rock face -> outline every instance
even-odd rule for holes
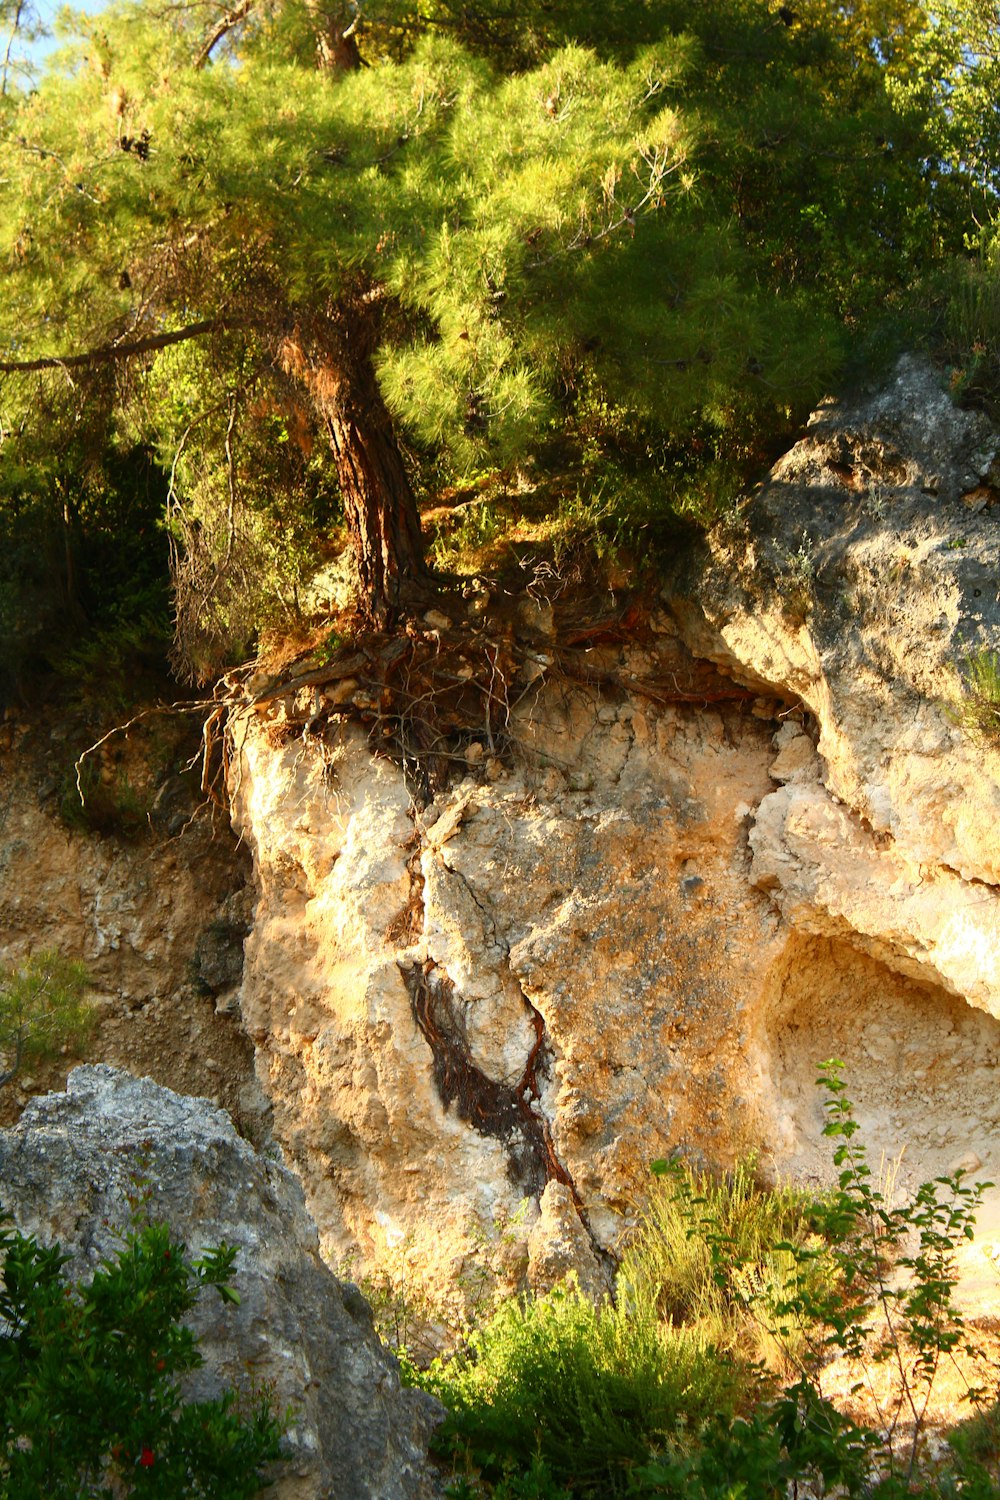
[[[932,369],[906,358],[885,390],[867,401],[822,407],[738,520],[720,531],[674,581],[671,601],[688,643],[748,684],[789,695],[809,712],[776,736],[775,789],[758,804],[750,837],[752,886],[766,894],[792,937],[789,952],[757,1031],[762,1077],[772,1101],[777,1154],[801,1170],[815,1147],[817,1112],[806,1100],[802,1038],[852,1061],[863,1117],[891,1153],[907,1148],[919,1171],[948,1170],[966,1161],[995,1176],[997,1023],[1000,1012],[1000,842],[1000,743],[962,728],[955,718],[970,660],[1000,648],[999,434],[981,416],[954,409]],[[859,1004],[858,986],[866,973],[882,975],[872,1004]]]
[[[865,404],[820,407],[806,437],[783,458],[735,527],[721,532],[679,585],[684,595],[675,605],[689,643],[747,681],[770,685],[798,698],[814,715],[825,786],[880,837],[928,867],[994,885],[1000,877],[1000,850],[993,834],[1000,803],[997,748],[961,732],[947,711],[959,695],[959,678],[971,653],[1000,645],[1000,580],[998,576],[1000,437],[979,414],[956,411],[928,367],[902,360],[892,385]],[[793,791],[784,798],[790,808],[799,800]]]
[[[238,822],[252,850],[260,892],[241,1000],[263,1084],[274,1104],[274,1130],[300,1173],[329,1258],[350,1258],[438,1296],[446,1286],[478,1296],[483,1276],[544,1287],[574,1266],[587,1286],[604,1285],[609,1255],[649,1182],[648,1161],[679,1144],[704,1156],[729,1155],[759,1135],[749,1041],[762,975],[784,946],[771,902],[749,886],[749,815],[769,789],[773,702],[754,718],[747,701],[670,705],[670,694],[692,665],[665,616],[644,646],[593,647],[587,668],[642,688],[537,680],[510,714],[518,764],[471,773],[428,807],[415,803],[397,766],[372,758],[358,730],[290,742],[265,722],[245,719],[235,730],[240,757],[233,787]]]
[[[648,1184],[647,1161],[672,1149],[721,1162],[754,1145],[778,1171],[814,1177],[830,1172],[815,1070],[825,1056],[841,1056],[868,1136],[920,1176],[976,1159],[996,1175],[994,1066],[1000,1053],[998,755],[949,716],[968,653],[1000,643],[994,479],[998,439],[982,418],[955,410],[928,370],[904,361],[889,389],[863,404],[824,407],[746,511],[680,568],[644,641],[594,646],[570,674],[550,648],[551,611],[537,611],[535,651],[509,696],[513,764],[478,758],[467,776],[427,807],[411,799],[404,776],[349,728],[294,738],[252,713],[235,726],[234,816],[253,853],[259,897],[240,1002],[281,1141],[303,1179],[326,1253],[414,1285],[480,1288],[483,1277],[545,1286],[571,1266],[595,1289]],[[692,663],[682,642],[747,685],[743,701],[675,700]]]
[[[441,1410],[430,1396],[400,1388],[398,1368],[374,1335],[369,1309],[355,1287],[339,1283],[319,1259],[315,1227],[305,1212],[300,1185],[288,1170],[259,1156],[235,1132],[227,1116],[204,1100],[187,1098],[109,1067],[79,1067],[69,1076],[67,1092],[34,1099],[14,1129],[0,1133],[0,1200],[21,1229],[48,1243],[57,1238],[72,1258],[71,1275],[84,1276],[120,1247],[120,1233],[128,1229],[137,1180],[151,1191],[150,1214],[166,1220],[193,1252],[225,1241],[238,1248],[235,1276],[240,1306],[224,1308],[218,1298],[204,1294],[192,1317],[206,1365],[196,1374],[193,1396],[213,1397],[226,1385],[273,1383],[276,1408],[292,1410],[287,1459],[278,1469],[275,1500],[415,1500],[438,1493],[426,1461],[427,1441]]]
[[[525,600],[518,621],[520,676],[503,683],[506,757],[483,735],[455,747],[456,781],[429,804],[392,762],[372,756],[361,730],[317,715],[295,726],[272,701],[231,724],[233,817],[253,860],[252,901],[245,903],[229,849],[183,839],[133,854],[62,830],[31,795],[15,756],[0,761],[9,796],[0,830],[0,910],[11,957],[52,942],[90,961],[123,1033],[103,1055],[217,1097],[268,1132],[254,1098],[271,1100],[274,1133],[302,1181],[328,1262],[392,1280],[406,1292],[473,1306],[491,1286],[549,1285],[572,1268],[595,1291],[649,1186],[648,1160],[675,1149],[721,1164],[753,1146],[774,1171],[817,1180],[831,1171],[816,1066],[840,1056],[866,1137],[916,1179],[964,1165],[1000,1179],[995,1069],[1000,1058],[1000,753],[955,719],[970,663],[1000,648],[1000,438],[982,417],[954,409],[931,370],[905,360],[883,392],[852,404],[826,404],[745,509],[682,559],[644,630],[567,646],[557,606]],[[259,1088],[219,1061],[241,1018],[254,1044]],[[987,1203],[986,1234],[1000,1242],[1000,1196]],[[348,684],[325,695],[337,715]]]
[[[66,758],[63,729],[45,718],[8,713],[0,727],[0,961],[6,966],[51,948],[86,964],[100,1023],[91,1054],[186,1092],[213,1096],[247,1126],[256,1119],[266,1131],[266,1105],[254,1080],[252,1053],[235,1019],[228,1016],[242,972],[242,949],[252,905],[245,888],[249,867],[223,820],[184,804],[180,829],[171,823],[133,842],[72,829],[59,814],[53,760]],[[71,1059],[58,1059],[25,1072],[0,1098],[0,1122],[9,1123],[24,1095],[62,1086]],[[173,791],[176,777],[160,790]]]

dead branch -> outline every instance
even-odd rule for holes
[[[107,344],[74,354],[43,356],[30,360],[0,360],[0,373],[24,373],[55,369],[67,370],[87,367],[102,363],[114,362],[165,348],[210,333],[236,326],[240,320],[228,315],[217,318],[205,319],[178,329],[125,342]]]

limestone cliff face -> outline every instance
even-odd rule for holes
[[[233,782],[235,819],[253,853],[259,896],[240,1001],[281,1143],[303,1178],[327,1255],[440,1289],[490,1270],[545,1286],[571,1265],[593,1286],[648,1184],[648,1159],[677,1147],[719,1161],[757,1144],[778,1170],[824,1171],[816,1064],[841,1055],[862,1120],[889,1152],[907,1148],[913,1173],[975,1163],[996,1175],[993,1141],[1000,1114],[992,1071],[1000,1051],[1000,974],[997,967],[1000,759],[948,717],[964,656],[1000,640],[991,467],[1000,444],[982,419],[955,411],[927,372],[905,363],[891,388],[862,407],[824,409],[744,513],[676,577],[643,644],[595,647],[575,681],[529,662],[510,724],[514,764],[478,764],[428,807],[411,798],[401,769],[372,757],[357,730],[289,736],[264,714],[239,720]],[[748,685],[744,702],[672,704],[666,686],[684,662],[684,643]]]
[[[770,1100],[772,1149],[793,1171],[817,1170],[819,1117],[811,1069],[820,1056],[841,1056],[870,1137],[892,1154],[903,1153],[904,1177],[965,1167],[982,1177],[997,1177],[1000,901],[1000,757],[997,741],[972,734],[955,721],[970,656],[1000,647],[1000,522],[996,481],[1000,437],[981,416],[954,409],[930,369],[904,359],[886,389],[864,403],[820,408],[803,440],[781,461],[736,524],[718,533],[672,585],[673,608],[689,644],[760,690],[793,692],[808,711],[803,733],[789,724],[775,738],[780,753],[770,772],[779,785],[754,809],[749,883],[767,896],[789,937],[784,965],[775,971],[755,1030],[762,1094]],[[1000,1208],[994,1193],[980,1219],[983,1241],[998,1233]]]
[[[824,1057],[841,1056],[866,1133],[916,1177],[961,1165],[999,1179],[1000,1061],[999,752],[955,722],[961,671],[971,652],[1000,648],[998,436],[980,417],[954,410],[929,371],[905,361],[883,393],[855,406],[826,406],[742,512],[680,563],[644,633],[566,650],[548,606],[524,602],[503,760],[476,744],[432,803],[392,761],[372,756],[362,730],[305,715],[295,724],[272,698],[233,720],[232,794],[241,855],[204,818],[170,839],[129,848],[66,831],[39,790],[32,733],[13,720],[0,759],[0,903],[7,960],[50,944],[88,961],[105,999],[95,1055],[225,1104],[257,1140],[267,1135],[266,1095],[277,1140],[301,1178],[329,1261],[475,1302],[485,1281],[546,1286],[571,1267],[596,1288],[648,1185],[648,1160],[676,1148],[722,1163],[755,1145],[774,1170],[813,1178],[830,1171],[815,1071]],[[1000,1199],[985,1214],[985,1240],[1000,1239]],[[708,680],[695,661],[708,658],[729,675]],[[240,1015],[256,1051],[256,1085]]]
[[[131,841],[72,829],[59,814],[55,771],[66,768],[65,730],[47,715],[7,710],[0,728],[0,964],[21,963],[28,954],[53,949],[87,964],[100,1023],[89,1054],[188,1093],[210,1095],[248,1128],[262,1129],[267,1107],[254,1080],[251,1050],[239,1027],[234,998],[242,973],[242,948],[253,906],[245,889],[249,865],[222,818],[197,805],[180,776],[163,782],[149,833]],[[61,1086],[74,1059],[65,1057],[34,1065],[0,1095],[0,1122],[8,1124],[29,1094]]]
[[[372,758],[356,730],[324,743],[281,742],[264,721],[244,725],[234,798],[237,820],[253,850],[260,896],[248,951],[241,1007],[275,1111],[275,1131],[301,1174],[330,1256],[360,1249],[366,1263],[415,1268],[439,1289],[491,1254],[543,1285],[574,1265],[592,1285],[648,1178],[648,1160],[679,1143],[713,1157],[757,1137],[759,1112],[747,1048],[762,976],[782,950],[781,924],[768,900],[749,885],[751,811],[768,791],[773,725],[738,708],[667,707],[642,697],[539,682],[514,717],[520,765],[467,776],[429,807],[412,802],[400,769]],[[644,681],[668,671],[679,645],[664,618],[650,646],[624,652],[625,669]]]

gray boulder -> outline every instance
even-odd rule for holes
[[[239,1307],[225,1307],[215,1293],[204,1294],[192,1318],[206,1364],[194,1379],[191,1395],[200,1398],[217,1395],[225,1385],[272,1384],[278,1409],[292,1414],[284,1461],[275,1477],[274,1496],[289,1500],[421,1500],[437,1493],[435,1475],[426,1458],[428,1438],[443,1412],[430,1397],[401,1387],[397,1364],[377,1339],[369,1310],[357,1287],[338,1281],[319,1258],[315,1225],[307,1214],[299,1182],[287,1169],[259,1155],[237,1135],[228,1116],[203,1099],[180,1096],[151,1082],[102,1065],[73,1070],[64,1093],[33,1099],[14,1129],[0,1132],[0,1202],[19,1227],[47,1244],[57,1239],[72,1258],[71,1275],[84,1278],[119,1248],[138,1194],[147,1194],[150,1217],[166,1220],[194,1254],[225,1241],[237,1248],[235,1283],[241,1298]]]

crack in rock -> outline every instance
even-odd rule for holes
[[[435,1085],[446,1110],[455,1104],[457,1116],[481,1134],[499,1141],[507,1152],[509,1178],[523,1195],[540,1199],[548,1183],[557,1182],[566,1188],[599,1264],[607,1270],[614,1260],[596,1238],[574,1179],[556,1153],[550,1123],[541,1110],[541,1079],[548,1077],[551,1060],[544,1018],[529,999],[510,964],[510,946],[501,932],[490,902],[482,898],[463,871],[446,861],[439,846],[436,856],[452,878],[458,880],[482,918],[484,942],[499,955],[525,1009],[535,1037],[516,1085],[491,1077],[474,1062],[459,996],[447,971],[431,958],[413,962],[397,961],[410,998],[411,1013],[432,1054]],[[415,825],[414,853],[409,861],[410,897],[401,930],[391,936],[401,937],[405,928],[410,942],[417,941],[424,919],[424,878],[421,871],[421,828]]]
[[[384,935],[386,943],[405,947],[420,940],[424,926],[424,878],[421,867],[422,852],[419,831],[415,831],[414,835],[405,847],[412,849],[406,865],[409,887],[406,904],[396,915],[386,930]]]

